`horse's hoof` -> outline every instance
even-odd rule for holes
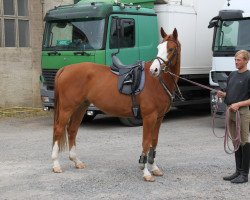
[[[163,176],[163,172],[162,172],[158,169],[153,171],[152,170],[152,174],[155,176]]]
[[[84,163],[80,162],[81,163],[78,163],[74,166],[78,169],[82,169],[86,167],[86,165]]]
[[[154,182],[155,180],[155,178],[153,176],[149,175],[147,176],[142,177],[144,178],[144,181],[150,182]]]
[[[53,172],[56,173],[62,173],[62,171],[61,167],[53,167]]]

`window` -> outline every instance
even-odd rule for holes
[[[230,21],[226,20],[224,21],[220,21],[219,26],[217,29],[215,40],[214,49],[214,51],[220,51],[225,52],[223,51],[230,52],[235,51],[243,49],[248,50],[250,49],[250,33],[249,35],[250,29],[250,18],[245,18],[247,19],[242,19]]]
[[[55,22],[54,21],[50,22],[46,22],[46,29],[44,39],[43,49],[46,50],[93,50],[102,49],[104,40],[105,19],[97,19],[95,20],[77,20],[79,21],[73,20],[74,21],[67,20],[63,20]]]
[[[118,48],[130,48],[135,46],[135,24],[133,19],[127,19],[113,18],[112,21],[110,35],[110,49]],[[120,27],[120,29],[117,28]]]
[[[29,0],[0,0],[0,47],[29,47],[30,45],[30,30],[29,22],[30,24],[29,15]]]
[[[4,9],[3,12],[4,10],[4,15],[14,15],[14,4],[13,0],[3,0],[3,5]]]
[[[11,19],[4,19],[4,23],[5,37],[5,46],[8,47],[14,47],[16,42],[15,39],[15,20]]]

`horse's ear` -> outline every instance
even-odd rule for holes
[[[162,27],[161,26],[161,30],[160,30],[162,38],[165,38],[167,35]]]
[[[176,28],[174,28],[173,35],[173,36],[177,41],[178,35],[178,33]]]

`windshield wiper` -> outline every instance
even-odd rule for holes
[[[54,55],[59,55],[60,56],[62,54],[55,50],[47,53],[50,57],[52,55],[56,56]]]
[[[84,51],[76,51],[75,50],[74,55],[76,55],[89,56],[91,56],[91,54]]]

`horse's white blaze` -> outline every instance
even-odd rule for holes
[[[160,64],[164,63],[163,62],[162,60],[155,59],[151,65],[150,67],[150,71],[153,76],[158,76],[160,73],[161,67],[160,69]],[[159,44],[157,48],[158,48],[158,52],[157,57],[158,57],[164,60],[164,61],[168,61],[166,60],[167,58],[167,42],[162,42],[164,43]]]
[[[59,148],[57,140],[54,144],[52,151],[52,157],[53,163],[53,167],[60,167],[59,160],[58,162],[58,158]]]

